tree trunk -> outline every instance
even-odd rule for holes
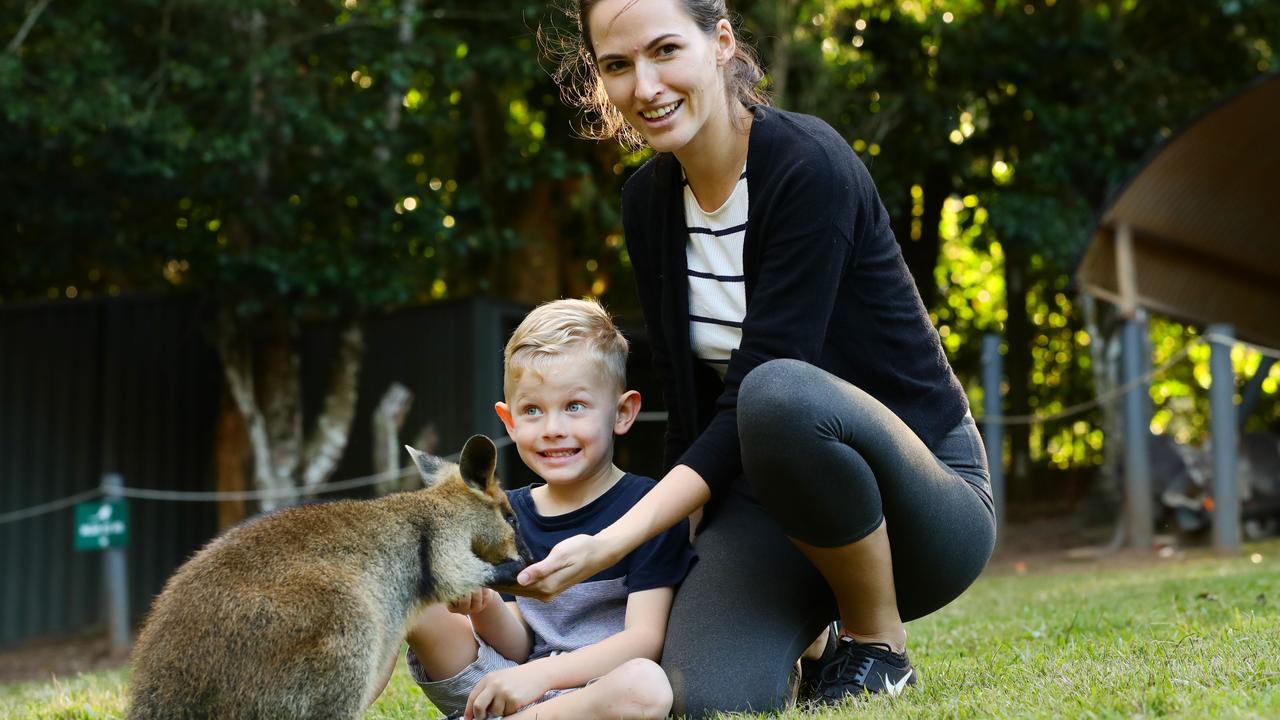
[[[40,0],[28,15],[13,38],[11,40],[6,47],[5,52],[14,55],[18,55],[27,36],[41,15],[47,8],[52,0]]]
[[[553,184],[549,181],[539,181],[525,194],[519,204],[521,211],[516,217],[513,228],[523,241],[520,245],[497,255],[499,282],[505,296],[519,302],[532,304],[554,297],[582,295],[579,288],[569,288],[566,264],[569,260],[566,245],[568,240],[567,233],[556,231],[562,226],[555,218]]]
[[[912,218],[909,212],[899,213],[900,217],[892,218],[891,225],[902,250],[904,259],[913,278],[926,309],[932,309],[938,298],[938,288],[935,276],[941,244],[940,223],[944,205],[952,190],[949,174],[943,166],[934,165],[928,168],[922,185],[923,195],[923,212],[919,239],[912,239]]]
[[[261,70],[255,66],[250,75],[250,123],[261,128],[268,123],[268,113],[263,102],[268,95],[264,84]],[[248,35],[254,58],[260,57],[265,44],[266,28],[266,18],[262,11],[254,9],[250,14],[248,22]],[[259,193],[259,201],[266,201],[266,191],[270,183],[271,175],[270,153],[266,152],[267,143],[264,139],[258,153],[258,159],[254,166],[254,174]]]
[[[252,450],[255,488],[260,490],[279,491],[291,487],[289,479],[280,477],[276,474],[267,422],[259,407],[255,391],[255,364],[252,343],[237,331],[235,324],[228,311],[224,311],[219,321],[218,338],[217,343],[228,390],[247,430],[248,439]],[[260,502],[260,509],[270,510],[279,506],[277,499],[269,498]]]
[[[286,491],[313,487],[329,479],[345,450],[356,405],[359,372],[364,348],[361,325],[353,320],[341,334],[321,412],[303,443],[301,390],[297,351],[298,333],[290,321],[269,323],[270,332],[256,339],[236,325],[229,312],[224,312],[219,322],[218,347],[228,391],[243,422],[252,451],[255,489],[283,493],[280,497],[262,498],[259,508],[266,511],[290,504],[297,498],[285,496]]]
[[[792,41],[795,31],[795,10],[798,0],[783,0],[776,4],[774,31],[776,39],[773,45],[773,55],[769,75],[772,82],[771,90],[773,97],[772,102],[779,107],[789,107],[788,91]]]
[[[1009,349],[1007,359],[1009,390],[1008,399],[1010,415],[1030,415],[1029,390],[1031,359],[1030,347],[1032,340],[1033,328],[1027,312],[1027,288],[1026,269],[1029,264],[1025,246],[1015,238],[1005,242],[1006,261],[1005,265],[1007,309],[1006,336]],[[1030,426],[1026,424],[1009,425],[1011,464],[1008,486],[1010,497],[1027,497],[1032,489],[1029,482],[1030,460],[1029,454]]]
[[[352,321],[341,334],[337,355],[333,361],[322,411],[308,436],[304,453],[305,467],[302,478],[302,486],[310,488],[326,481],[336,468],[345,450],[355,413],[358,395],[358,378],[363,356],[364,344],[362,329],[358,322]]]
[[[379,484],[378,490],[381,495],[402,489],[403,484],[399,475],[402,449],[399,439],[402,426],[413,401],[413,393],[405,386],[397,382],[391,385],[381,399],[373,414],[372,423],[374,468],[376,473],[385,474],[389,477]]]
[[[224,390],[221,394],[219,417],[215,437],[216,477],[215,489],[219,492],[238,492],[247,489],[246,475],[252,460],[252,452],[249,444],[245,425],[230,394]],[[226,500],[218,503],[218,530],[224,530],[240,522],[248,515],[246,502],[242,500]]]
[[[515,192],[509,189],[503,168],[507,137],[503,119],[507,110],[486,78],[474,75],[467,80],[465,92],[469,98],[472,153],[462,164],[473,169],[476,174],[467,180],[481,184],[491,207],[484,233],[501,239],[504,227],[513,230],[517,239],[514,246],[500,248],[486,269],[476,268],[477,274],[486,277],[491,287],[500,287],[509,299],[531,304],[555,297],[584,295],[591,288],[578,280],[583,274],[567,264],[572,261],[574,237],[565,231],[566,223],[559,215],[559,199],[570,196],[564,189],[566,182],[546,179],[534,181],[528,189]]]
[[[385,102],[387,115],[384,124],[388,140],[398,132],[401,123],[403,96],[406,89],[396,82],[390,82]],[[401,0],[399,4],[399,15],[397,23],[397,42],[405,51],[412,45],[414,38],[414,19],[418,12],[418,0]],[[391,158],[390,147],[384,142],[375,147],[375,158],[386,164]]]
[[[299,331],[295,321],[278,316],[270,322],[268,335],[255,343],[255,372],[262,381],[254,384],[257,390],[255,398],[263,410],[270,450],[270,460],[276,476],[282,478],[294,478],[301,462],[302,442],[302,429],[300,359],[297,350]]]

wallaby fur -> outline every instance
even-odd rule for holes
[[[510,504],[494,476],[496,448],[487,437],[476,435],[467,442],[457,466],[407,447],[428,487],[366,501],[340,501],[287,508],[238,526],[212,541],[176,571],[156,599],[133,652],[128,719],[142,720],[358,718],[372,701],[401,646],[410,614],[421,604],[454,601],[486,585],[514,586],[516,574],[530,559],[518,536]]]

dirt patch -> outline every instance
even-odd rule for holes
[[[1114,526],[1087,522],[1078,515],[1038,516],[1029,513],[1015,521],[1009,521],[999,530],[996,550],[989,565],[993,570],[1034,560],[1039,564],[1054,564],[1070,562],[1070,558],[1080,554],[1082,548],[1099,548],[1110,544],[1114,535]]]
[[[111,655],[109,640],[104,636],[86,635],[84,636],[46,638],[21,644],[15,647],[0,650],[0,684],[10,684],[35,681],[47,681],[54,677],[67,678],[83,672],[98,671],[123,667],[126,663],[126,657]]]
[[[1032,516],[1006,524],[997,547],[986,572],[995,575],[1037,573],[1074,572],[1087,568],[1108,569],[1144,568],[1162,564],[1209,559],[1216,556],[1205,538],[1198,540],[1158,531],[1153,538],[1153,548],[1145,552],[1118,545],[1116,523],[1102,524],[1086,521],[1080,513],[1056,515]]]

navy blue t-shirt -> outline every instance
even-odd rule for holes
[[[548,603],[524,597],[515,598],[524,619],[535,635],[530,660],[558,652],[568,652],[597,642],[623,630],[627,598],[631,592],[678,585],[685,577],[695,558],[689,542],[688,521],[684,520],[641,545],[613,566],[568,589]],[[531,486],[507,492],[524,539],[535,562],[543,559],[558,542],[575,535],[597,533],[616,521],[657,483],[653,479],[628,473],[598,498],[579,509],[557,516],[544,516],[538,513],[531,495]]]

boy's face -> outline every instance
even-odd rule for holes
[[[555,485],[597,480],[609,474],[612,468],[613,435],[628,431],[639,407],[639,394],[632,390],[618,395],[616,388],[606,380],[597,363],[580,352],[572,352],[535,370],[524,369],[506,403],[497,403],[496,408],[524,463],[548,484]]]

